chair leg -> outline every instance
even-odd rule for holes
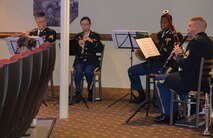
[[[92,82],[93,80],[93,84],[92,97],[92,102],[95,102],[95,97],[96,93],[95,88],[95,79],[96,79],[94,74],[93,78]]]
[[[155,96],[156,86],[154,85],[155,83],[155,78],[153,78],[153,100],[155,103],[156,97]]]
[[[102,100],[102,81],[101,83],[102,79],[101,81],[101,75],[98,75],[98,79],[99,89],[99,100]]]
[[[54,85],[53,78],[53,74],[52,72],[50,80],[51,82],[51,96],[54,97],[55,97]]]
[[[74,90],[73,92],[73,84],[74,78],[72,72],[71,74],[71,78],[70,89],[69,97],[71,98],[69,99],[71,103],[72,102]]]
[[[153,78],[153,104],[156,108],[158,105],[157,104],[156,91],[156,84],[155,86],[156,82],[155,78]]]
[[[191,108],[191,103],[190,105],[191,101],[191,96],[189,95],[187,99],[187,103],[188,101],[187,106],[187,116],[190,116]]]
[[[197,97],[196,101],[197,99],[196,104],[196,128],[199,128],[199,113],[200,99],[200,92],[197,93]]]
[[[47,101],[48,97],[48,86],[47,89],[45,91],[44,100]]]
[[[81,81],[81,95],[83,96],[84,84],[84,75]]]
[[[174,103],[174,92],[171,92],[171,96],[170,109],[170,125],[174,124],[173,123],[173,109],[174,105],[173,107]]]
[[[187,96],[184,96],[184,101],[187,103],[183,103],[183,116],[186,117],[186,113],[188,104],[188,100]],[[180,96],[180,98],[181,98],[181,97]],[[189,103],[189,105],[190,105],[190,104]]]

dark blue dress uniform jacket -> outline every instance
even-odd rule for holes
[[[172,30],[168,30],[166,31],[162,31],[158,32],[157,36],[159,41],[156,45],[157,48],[161,55],[156,60],[159,65],[162,66],[164,65],[171,53],[174,47],[175,42],[174,37],[171,31]],[[164,73],[168,70],[167,69],[171,67],[172,68],[171,72],[177,71],[178,69],[178,67],[177,62],[172,59],[172,60],[169,61],[166,66],[167,66],[163,73]],[[177,34],[179,40],[178,44],[181,40],[182,42],[183,37],[182,34],[178,33]]]
[[[47,27],[45,29],[39,33],[39,36],[38,33],[38,28],[36,28],[30,31],[30,36],[35,36],[44,37],[44,41],[46,42],[47,41],[51,43],[56,41],[56,32],[54,30]]]
[[[202,57],[207,58],[213,58],[213,43],[206,33],[202,32],[202,33],[197,34],[195,38],[192,40],[191,40],[187,46],[186,52],[178,58],[178,62],[179,66],[183,69],[181,71],[174,73],[171,74],[166,78],[165,83],[168,87],[173,89],[177,91],[178,93],[182,94],[186,94],[190,91],[193,90],[197,90],[199,76],[199,72],[201,60]]]
[[[79,63],[83,61],[83,60],[87,60],[88,62],[96,67],[99,67],[100,66],[100,62],[97,56],[96,55],[97,52],[102,52],[103,48],[103,45],[100,40],[101,39],[99,34],[91,31],[89,35],[89,36],[91,39],[95,39],[97,41],[93,41],[93,43],[86,41],[85,44],[84,53],[81,53],[82,49],[79,45],[77,46],[78,50],[77,50],[78,52],[75,58],[73,66],[74,66]],[[84,34],[85,33],[81,32],[74,36],[75,41],[76,40],[79,40],[83,38]]]

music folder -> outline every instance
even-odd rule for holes
[[[144,38],[136,39],[136,41],[145,57],[147,59],[151,57],[161,56],[160,55],[160,54],[154,43],[150,37],[146,38]]]
[[[15,37],[6,37],[5,39],[7,43],[7,46],[11,55],[15,54],[17,49],[17,40],[21,37],[17,36]],[[40,46],[40,45],[44,43],[44,41],[42,37],[34,36],[29,36],[27,37],[34,38],[35,39],[37,44],[36,47],[36,48]]]

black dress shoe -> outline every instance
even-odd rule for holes
[[[162,115],[155,117],[154,121],[160,123],[169,123],[170,116],[165,114],[162,114]]]
[[[179,112],[175,112],[173,116],[173,123],[177,123],[175,122],[184,118],[184,117],[179,114]]]
[[[77,103],[79,103],[81,100],[81,96],[79,95],[75,95],[74,97],[73,95],[72,102]]]
[[[162,115],[155,117],[154,121],[160,123],[169,123],[170,121],[170,115],[162,114]],[[183,116],[182,118],[178,112],[175,112],[173,115],[173,124],[177,122],[176,121],[183,119]]]
[[[136,98],[138,99],[134,99],[130,102],[135,103],[139,103],[139,104],[145,101],[146,99],[146,94],[142,95],[140,95]]]
[[[93,91],[91,90],[90,89],[88,97],[88,101],[91,101],[92,102],[93,95]]]

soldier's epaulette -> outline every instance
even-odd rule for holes
[[[96,34],[100,34],[97,32],[92,32],[92,33]]]
[[[46,26],[45,31],[51,31],[51,29],[47,27]]]
[[[55,31],[52,29],[50,29],[50,31]]]
[[[38,30],[38,28],[35,28],[30,31],[31,32],[39,31]]]

